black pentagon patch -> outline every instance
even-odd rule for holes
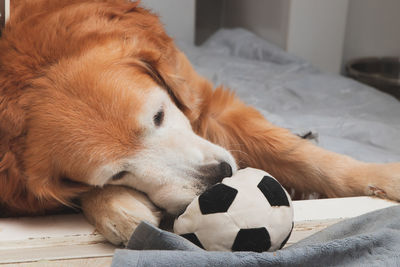
[[[237,190],[224,184],[217,184],[206,191],[201,195],[200,195],[198,200],[200,209],[203,215],[217,213],[222,212],[226,212],[229,208],[236,196],[238,192]]]
[[[261,228],[241,229],[238,233],[236,237],[232,247],[232,251],[252,251],[259,252],[268,251],[271,246],[270,236],[266,228],[262,227]]]
[[[289,202],[285,192],[281,185],[273,178],[269,176],[264,176],[262,180],[260,182],[257,187],[260,189],[263,194],[267,199],[271,206],[289,206]]]
[[[185,234],[182,234],[181,236],[188,240],[199,247],[203,249],[204,249],[204,248],[200,241],[194,233],[189,233]]]
[[[292,226],[290,231],[288,235],[282,243],[279,249],[281,249],[285,246],[291,235],[292,231],[294,227],[294,223],[292,221]]]

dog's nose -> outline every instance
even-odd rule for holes
[[[217,169],[216,175],[213,178],[212,184],[215,184],[221,182],[224,178],[229,177],[231,177],[233,173],[232,168],[230,164],[226,162],[222,162],[218,164]]]
[[[224,178],[229,177],[233,176],[232,175],[232,168],[230,164],[226,162],[222,162],[219,164],[220,176],[222,177],[221,180]]]
[[[232,176],[233,172],[233,170],[232,166],[228,163],[224,161],[216,164],[205,165],[203,166],[199,169],[199,178],[204,179],[205,182],[210,185],[213,185],[222,181],[224,178]]]

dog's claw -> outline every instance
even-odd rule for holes
[[[386,192],[383,190],[374,186],[370,185],[368,186],[369,194],[369,195],[373,195],[378,197],[381,198],[388,198]]]

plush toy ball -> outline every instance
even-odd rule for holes
[[[290,197],[284,188],[270,175],[266,171],[250,168],[246,168],[235,173],[232,177],[226,178],[220,183],[215,185],[193,200],[184,213],[175,220],[174,227],[174,232],[184,237],[200,247],[214,251],[254,251],[258,252],[269,251],[274,251],[283,247],[289,238],[293,228],[293,209]]]

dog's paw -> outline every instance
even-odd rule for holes
[[[158,226],[160,222],[162,214],[160,210],[152,204],[146,195],[135,190],[123,187],[115,186],[107,186],[100,189],[95,189],[83,196],[81,200],[83,212],[87,218],[107,240],[116,245],[126,245],[135,229],[141,221],[146,221]]]
[[[370,175],[369,179],[369,183],[366,191],[367,195],[371,195],[376,196],[381,198],[385,198],[397,201],[400,201],[400,163],[390,163],[386,164],[373,164],[373,171],[369,173]]]

